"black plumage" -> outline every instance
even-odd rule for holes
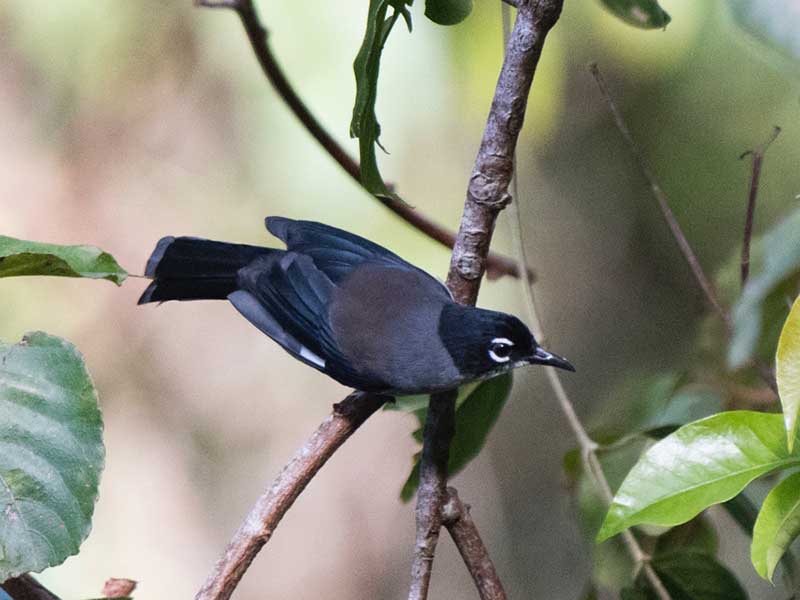
[[[512,315],[456,305],[442,283],[388,250],[359,236],[319,223],[274,217],[266,218],[267,230],[286,243],[286,251],[186,237],[167,237],[159,241],[147,265],[146,275],[154,280],[139,299],[139,304],[171,300],[228,299],[242,315],[296,358],[348,386],[366,391],[401,394],[430,392],[450,388],[468,381],[491,376],[523,364],[538,362],[571,369],[569,363],[540,349],[526,327]]]

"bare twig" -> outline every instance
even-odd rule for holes
[[[546,36],[560,15],[563,0],[528,0],[519,2],[517,18],[502,66],[488,118],[469,183],[459,231],[453,251],[447,284],[455,300],[463,304],[474,305],[477,298],[497,215],[511,200],[508,189],[513,169],[512,163],[518,137],[523,123],[531,85]],[[455,397],[432,397],[423,437],[423,452],[420,469],[420,481],[416,511],[417,521],[416,549],[409,600],[422,600],[426,597],[438,535],[447,477],[447,458],[451,436]]]
[[[649,185],[663,215],[683,255],[708,301],[729,329],[731,325],[730,317],[727,311],[720,302],[713,284],[706,275],[699,261],[674,215],[670,207],[666,196],[645,160],[643,155],[633,138],[621,114],[596,63],[592,63],[589,68],[613,116],[616,126],[626,143],[642,174]]]
[[[18,577],[9,579],[2,583],[0,587],[3,590],[15,600],[60,600],[59,597],[51,592],[30,575],[25,574]]]
[[[755,208],[758,194],[762,164],[765,153],[768,148],[775,140],[781,132],[780,126],[774,126],[774,130],[768,139],[761,145],[755,149],[746,151],[740,156],[740,160],[747,156],[751,156],[752,168],[743,238],[741,265],[741,282],[743,288],[749,276],[750,258],[750,249]]]
[[[323,422],[283,469],[270,487],[259,499],[231,541],[201,590],[196,594],[196,600],[225,600],[229,598],[257,553],[270,538],[281,519],[305,487],[336,450],[376,411],[387,401],[388,397],[355,392],[338,404],[334,405],[333,413]]]
[[[448,530],[460,553],[478,589],[481,600],[506,600],[506,594],[489,554],[469,513],[469,506],[462,503],[455,488],[448,487],[446,491],[446,498],[442,512],[444,525]]]
[[[268,32],[261,22],[252,0],[195,0],[196,5],[211,8],[224,8],[234,10],[240,18],[254,53],[266,77],[280,97],[305,128],[332,158],[361,186],[360,165],[327,131],[311,112],[289,82],[271,50],[268,41]],[[376,199],[402,219],[429,237],[443,245],[452,249],[455,239],[453,232],[435,222],[411,206],[396,198],[376,195]],[[508,275],[515,277],[519,276],[518,266],[513,259],[496,253],[491,253],[488,259],[487,274],[492,279]]]

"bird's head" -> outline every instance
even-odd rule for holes
[[[448,303],[443,309],[439,324],[439,336],[450,354],[455,364],[466,380],[486,378],[526,364],[539,364],[552,366],[571,371],[576,370],[567,360],[543,349],[537,342],[527,327],[515,316],[504,313]]]

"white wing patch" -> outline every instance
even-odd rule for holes
[[[308,361],[313,363],[322,369],[324,369],[326,365],[326,361],[314,353],[304,346],[301,345],[299,355]]]

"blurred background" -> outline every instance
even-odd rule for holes
[[[579,369],[564,382],[587,422],[614,421],[620,385],[664,369],[685,367],[705,308],[701,296],[617,131],[585,65],[597,60],[703,264],[712,272],[739,249],[750,167],[738,155],[762,142],[777,123],[785,130],[766,157],[755,230],[762,231],[793,205],[800,189],[797,70],[791,59],[752,40],[734,25],[727,3],[662,0],[673,21],[665,31],[637,31],[606,12],[598,2],[568,2],[545,48],[518,151],[519,204],[550,348],[569,357]],[[441,278],[446,274],[450,253],[390,214],[360,188],[317,146],[266,84],[233,12],[194,9],[189,1],[3,0],[0,17],[0,234],[40,241],[101,246],[133,273],[140,273],[156,241],[163,235],[184,234],[251,243],[275,244],[262,227],[266,214],[318,220],[370,237]],[[145,282],[131,278],[119,289],[106,282],[46,278],[0,279],[0,339],[10,343],[39,328],[70,339],[83,352],[98,387],[105,418],[107,457],[92,533],[79,554],[41,576],[42,581],[66,599],[97,596],[109,575],[140,580],[137,598],[191,598],[248,509],[282,465],[348,390],[290,358],[223,302],[135,306]],[[242,582],[237,598],[395,599],[406,596],[414,534],[413,505],[398,501],[415,450],[413,416],[381,411],[339,451],[296,503]],[[478,2],[466,23],[444,29],[424,19],[419,0],[413,34],[396,27],[384,53],[377,107],[388,155],[379,156],[384,176],[420,211],[455,229],[501,60],[501,2]],[[578,599],[589,572],[591,548],[582,535],[561,467],[563,454],[575,444],[539,369],[517,372],[514,391],[482,454],[454,481],[473,513],[512,598]],[[351,66],[363,34],[367,2],[305,4],[274,0],[258,2],[275,52],[302,97],[334,136],[357,154],[348,132],[355,89]],[[755,598],[781,597],[751,570],[748,540],[719,513],[725,562],[745,581]],[[477,597],[450,539],[443,536],[434,570],[432,598]],[[484,284],[479,305],[525,315],[518,281],[507,279]],[[501,215],[493,248],[511,253],[509,216]]]

